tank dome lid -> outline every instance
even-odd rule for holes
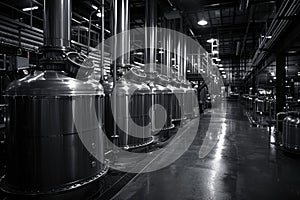
[[[64,72],[54,71],[46,71],[44,72],[37,72],[33,75],[30,75],[22,79],[12,82],[8,87],[5,94],[7,96],[71,96],[92,95],[104,95],[102,85],[94,83],[96,82],[91,80],[89,81],[83,81],[68,77]]]

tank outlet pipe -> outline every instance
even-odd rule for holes
[[[44,0],[44,43],[45,47],[62,49],[71,47],[70,46],[71,40],[71,22],[72,16],[71,8],[72,10],[71,0]]]

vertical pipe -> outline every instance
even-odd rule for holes
[[[111,21],[111,26],[113,37],[112,41],[113,71],[113,85],[115,88],[117,81],[117,72],[118,68],[125,68],[129,64],[128,57],[125,55],[128,54],[128,46],[129,14],[129,0],[113,0],[111,6],[112,6]],[[117,106],[117,97],[115,93],[113,93],[113,103],[112,107],[113,107],[114,116],[117,116],[116,110]],[[117,131],[117,125],[114,121],[113,129],[114,135],[114,144],[117,144],[118,140]],[[106,28],[103,25],[102,29]],[[122,34],[119,37],[118,34]]]
[[[181,80],[185,80],[184,77],[184,71],[186,66],[185,65],[185,59],[184,55],[185,47],[183,33],[184,33],[183,22],[183,17],[181,17],[180,20],[180,44],[181,42],[180,49],[180,62],[181,72],[180,77],[181,75]]]
[[[101,48],[101,78],[103,78],[104,74],[104,59],[105,43],[104,45],[105,41],[105,9],[104,5],[105,3],[104,1],[106,0],[102,0],[101,15],[102,13],[101,24],[101,45],[102,43]]]
[[[168,24],[167,27],[167,32],[166,30],[167,36],[167,40],[166,55],[167,53],[166,58],[167,74],[168,77],[171,78],[172,78],[171,73],[171,53],[172,45],[171,30],[170,31],[171,27],[171,21],[168,21],[167,24]]]
[[[88,36],[88,42],[87,40],[88,44],[87,51],[87,56],[89,56],[91,43],[91,31],[92,21],[92,17],[95,12],[95,11],[91,13],[89,17],[89,21]]]
[[[184,37],[183,40],[183,60],[182,58],[183,62],[183,80],[186,81],[187,79],[186,80],[187,65],[188,60],[187,59],[187,41],[185,37],[183,36]]]
[[[113,8],[112,21],[111,19],[112,27],[112,31],[114,36],[114,40],[113,51],[114,56],[113,56],[115,60],[114,63],[117,67],[124,67],[129,64],[128,55],[127,57],[128,49],[128,43],[129,17],[129,0],[113,0],[112,4]],[[118,34],[122,34],[118,37],[117,36]]]
[[[71,17],[72,13],[71,6],[71,0],[45,0],[44,3],[44,42],[45,46],[50,47],[62,48],[66,48],[70,47],[71,35]]]
[[[145,34],[145,45],[146,49],[145,54],[145,62],[147,67],[146,67],[145,71],[150,73],[155,71],[156,69],[156,59],[157,39],[157,0],[146,0],[145,21],[145,29],[146,27]],[[150,27],[150,32],[149,30]]]
[[[33,26],[33,11],[31,8],[30,13],[30,25],[32,29]],[[32,0],[30,2],[30,7],[32,8],[33,7],[33,3]]]
[[[8,70],[7,67],[7,55],[5,54],[3,54],[3,66],[6,72]]]
[[[175,67],[180,65],[178,63],[178,40],[176,32],[177,29],[176,24],[177,26],[176,19],[174,19],[173,22],[173,42],[174,54],[172,59],[174,59],[174,65]],[[179,67],[178,68],[177,77],[175,78],[179,79],[179,73],[180,75]]]
[[[283,55],[277,55],[276,62],[276,102],[276,112],[278,113],[283,112],[286,105],[285,89],[286,83],[286,68],[285,70],[286,62],[286,57],[283,53]]]

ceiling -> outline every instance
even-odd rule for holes
[[[210,44],[206,41],[211,38],[219,39],[219,55],[222,61],[223,67],[228,75],[228,82],[231,83],[241,84],[246,75],[251,70],[251,60],[258,48],[259,40],[262,38],[264,30],[270,25],[282,0],[158,0],[158,5],[159,26],[162,22],[162,17],[166,11],[178,11],[183,18],[186,30],[191,30],[194,36],[209,53],[211,50]],[[0,10],[1,14],[16,20],[21,20],[28,24],[30,18],[28,14],[16,10],[20,10],[25,7],[30,7],[31,3],[40,7],[43,7],[43,0],[1,0]],[[100,6],[102,0],[73,0],[73,18],[80,22],[83,27],[89,25],[82,17],[88,18],[92,10],[91,5]],[[143,27],[145,23],[145,0],[130,0],[131,24],[131,28],[139,27]],[[33,11],[33,23],[35,27],[42,29],[43,25],[42,17],[43,19],[42,9]],[[111,0],[105,0],[105,15],[109,16]],[[198,26],[198,20],[204,19],[209,23],[205,26]],[[110,23],[109,17],[106,17],[105,28],[109,29]],[[300,44],[294,44],[291,50],[300,48]],[[96,26],[93,26],[94,31],[99,31]],[[74,26],[79,25],[73,22]]]

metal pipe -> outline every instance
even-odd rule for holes
[[[171,69],[171,51],[173,47],[172,46],[171,29],[172,22],[170,21],[168,21],[167,24],[167,29],[168,27],[167,34],[167,49],[166,54],[167,52],[166,58],[167,74],[168,77],[171,78],[172,78]]]
[[[71,35],[71,18],[72,20],[71,13],[71,0],[44,0],[44,45],[48,47],[53,47],[66,48],[70,47]]]
[[[173,59],[174,66],[175,66],[174,68],[178,67],[177,70],[178,70],[177,73],[177,77],[175,78],[179,78],[179,75],[180,73],[178,65],[179,65],[178,62],[178,40],[177,35],[178,35],[176,31],[176,19],[174,19],[173,22],[173,33],[174,31],[173,36],[173,42],[174,54],[172,59]]]
[[[145,54],[145,62],[147,67],[146,67],[145,71],[148,72],[154,72],[156,69],[156,59],[157,39],[157,0],[146,0],[146,4],[145,17],[146,15],[145,22],[145,29],[146,27],[145,34],[145,45],[146,49]],[[151,27],[150,31],[147,29]]]
[[[113,70],[113,86],[115,87],[117,83],[117,71],[119,67],[123,68],[130,63],[130,57],[125,55],[131,52],[128,51],[129,47],[128,40],[129,33],[128,35],[129,25],[129,0],[113,0],[111,6],[112,11],[111,20],[111,26],[113,37],[112,45],[113,65],[112,64]],[[114,135],[113,138],[114,148],[114,152],[116,151],[115,146],[118,142],[117,126],[116,122],[113,122],[113,131]],[[117,106],[117,97],[116,93],[113,93],[113,100],[112,104],[114,116],[117,116],[116,110]],[[102,28],[105,29],[104,25]],[[120,34],[120,36],[117,35]],[[128,52],[123,52],[126,51]]]
[[[114,51],[113,49],[115,61],[116,66],[120,67],[124,67],[130,63],[130,60],[128,60],[128,55],[127,57],[129,45],[128,37],[129,23],[129,0],[113,0],[112,4],[113,8],[112,7],[113,13],[112,18],[111,23],[112,21],[112,32],[114,36]],[[121,33],[122,33],[118,38],[117,35]]]
[[[101,42],[102,46],[101,44],[101,78],[103,78],[104,74],[104,59],[105,43],[105,8],[104,3],[105,3],[104,1],[106,0],[102,0],[101,15],[102,13],[101,24],[101,38],[102,36]]]
[[[184,76],[185,58],[184,52],[185,50],[183,33],[184,33],[183,21],[183,17],[181,17],[180,20],[180,34],[181,32],[180,39],[181,44],[180,53],[180,59],[181,75],[181,80],[184,80]]]
[[[87,47],[88,45],[87,52],[87,56],[89,56],[91,44],[91,34],[92,20],[92,16],[97,12],[99,11],[94,11],[90,14],[89,18],[89,22],[88,35],[88,43]]]
[[[183,38],[183,80],[186,81],[187,79],[186,80],[187,65],[188,60],[187,59],[187,42],[186,38]]]

